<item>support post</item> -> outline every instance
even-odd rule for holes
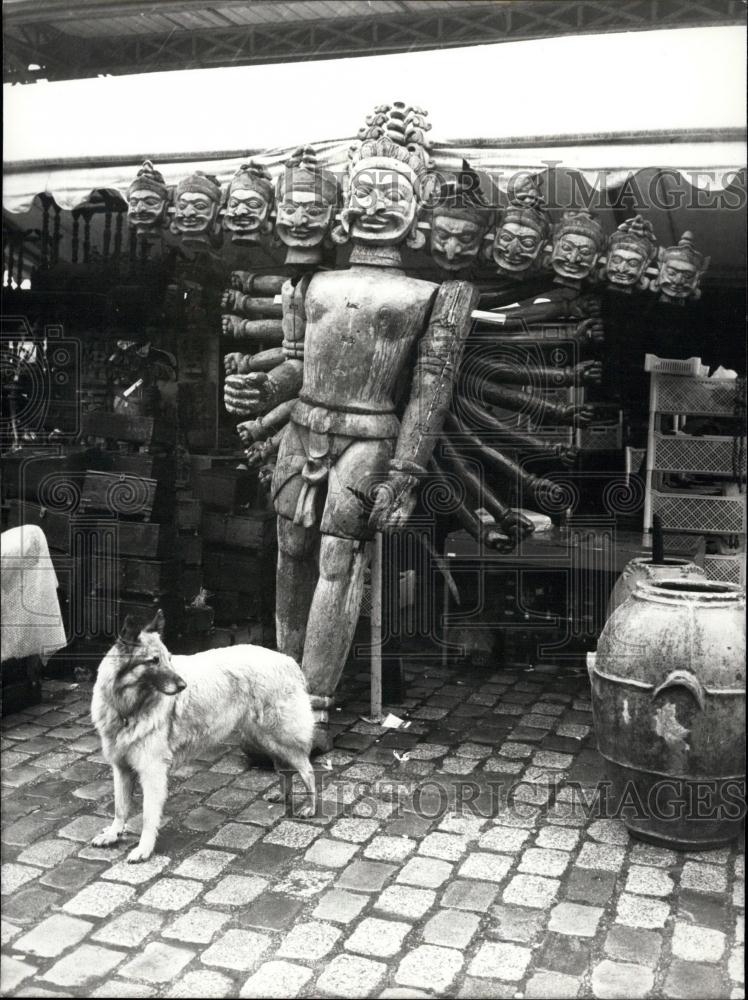
[[[382,532],[377,532],[374,539],[371,566],[371,703],[370,717],[374,721],[381,721],[382,717],[382,582],[383,578],[382,567]]]

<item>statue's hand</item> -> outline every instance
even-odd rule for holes
[[[404,527],[414,510],[417,498],[416,489],[417,481],[416,477],[407,473],[394,472],[390,474],[387,481],[377,489],[373,508],[369,520],[370,529],[387,532],[396,531]]]
[[[246,374],[249,370],[250,356],[239,352],[233,352],[224,356],[224,367],[226,375],[237,374]]]
[[[575,426],[586,426],[591,422],[594,416],[594,407],[586,402],[582,404],[572,404],[568,406],[568,418],[571,424]]]
[[[604,337],[604,330],[602,322],[599,318],[590,318],[582,320],[578,325],[575,332],[577,337],[593,344],[603,343]]]
[[[519,512],[511,510],[500,520],[499,524],[502,534],[508,536],[508,540],[500,536],[493,537],[493,532],[489,529],[491,537],[484,536],[484,541],[492,547],[501,552],[512,552],[521,540],[534,532],[535,528],[533,522]]]
[[[259,420],[250,420],[237,424],[237,431],[243,444],[248,446],[262,439],[267,434]]]
[[[602,377],[602,364],[598,361],[585,361],[575,365],[573,371],[575,385],[595,385],[600,384]]]
[[[271,487],[275,466],[272,462],[267,462],[258,469],[258,479],[265,490],[269,492]]]
[[[272,447],[268,441],[259,441],[252,444],[246,449],[245,453],[247,464],[250,468],[261,466],[273,451]]]
[[[601,304],[599,296],[594,293],[587,292],[579,295],[571,304],[570,312],[573,317],[582,318],[599,318],[601,315]]]
[[[266,372],[251,372],[247,374],[234,374],[227,376],[224,386],[224,401],[227,411],[242,416],[253,416],[270,410],[280,401],[278,387]]]
[[[563,445],[554,445],[553,452],[559,460],[561,464],[568,468],[573,467],[580,453],[576,447]]]

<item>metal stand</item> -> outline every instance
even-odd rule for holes
[[[371,567],[371,696],[370,717],[372,721],[381,721],[383,717],[382,710],[382,582],[383,578],[382,567],[382,532],[377,532],[374,539]]]

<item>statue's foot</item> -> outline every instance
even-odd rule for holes
[[[313,738],[310,756],[313,757],[329,752],[332,748],[332,738],[327,724],[319,723],[315,723],[313,733]]]

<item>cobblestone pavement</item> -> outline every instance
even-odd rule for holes
[[[236,746],[221,746],[176,771],[157,854],[146,864],[129,865],[122,860],[133,839],[112,849],[94,849],[88,844],[112,810],[111,779],[89,720],[91,685],[45,681],[43,704],[3,720],[2,992],[3,996],[158,997],[743,997],[743,855],[738,848],[685,855],[632,842],[618,819],[604,818],[589,804],[603,770],[593,742],[587,679],[567,671],[468,673],[420,666],[408,672],[407,700],[389,709],[412,722],[407,730],[385,730],[367,721],[367,674],[348,677],[335,718],[336,749],[317,763],[324,786],[322,815],[312,821],[295,820],[264,797],[276,783],[272,773],[250,768]],[[512,807],[502,791],[516,782]]]

